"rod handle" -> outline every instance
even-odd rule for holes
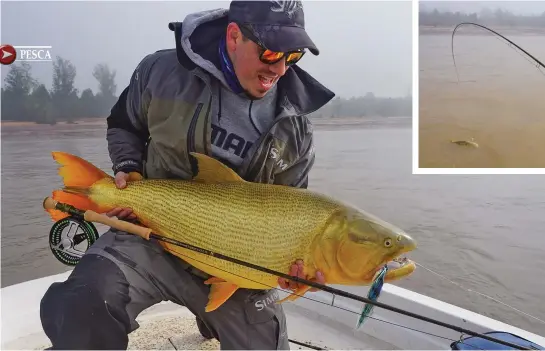
[[[109,217],[103,214],[99,214],[96,212],[91,210],[87,210],[84,214],[84,219],[89,222],[94,222],[103,224],[119,230],[127,232],[132,234],[137,235],[149,241],[152,230],[148,228],[134,224],[132,223]],[[47,210],[53,210],[57,209],[58,202],[50,197],[46,197],[43,202],[43,208]]]
[[[84,215],[84,218],[86,221],[100,223],[114,228],[123,231],[136,235],[148,240],[150,239],[151,229],[121,220],[109,217],[103,214],[99,214],[91,210],[87,210]]]

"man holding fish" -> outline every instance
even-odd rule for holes
[[[214,157],[234,170],[247,181],[307,188],[308,174],[314,162],[314,152],[312,126],[306,116],[322,107],[335,95],[296,65],[307,49],[316,56],[320,53],[305,31],[302,4],[298,1],[232,1],[229,10],[220,9],[191,14],[182,23],[170,23],[176,39],[176,49],[158,51],[147,56],[141,61],[108,117],[107,140],[117,188],[124,189],[128,181],[144,178],[191,178],[196,167],[188,152],[198,152]],[[210,276],[167,252],[156,242],[111,229],[88,250],[66,282],[52,284],[41,302],[42,324],[55,349],[126,349],[129,333],[139,327],[135,319],[141,311],[166,299],[185,306],[197,316],[197,323],[204,337],[219,339],[222,349],[290,349],[282,306],[274,303],[278,295],[274,290],[238,289],[229,302],[208,314],[204,310],[210,287],[202,283]],[[118,208],[107,213],[120,219],[138,220],[129,208]],[[304,263],[300,260],[293,264],[290,274],[304,278]],[[278,279],[281,288],[296,290],[300,288],[297,283]],[[318,272],[315,281],[324,284],[324,277]]]

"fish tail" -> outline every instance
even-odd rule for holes
[[[92,201],[89,197],[92,185],[98,181],[107,178],[114,179],[112,177],[92,164],[72,154],[61,152],[52,152],[53,159],[60,165],[58,173],[62,178],[64,186],[62,190],[55,190],[52,194],[52,198],[59,202],[71,205],[81,210],[91,210],[100,213],[107,209],[103,208]],[[54,222],[69,216],[69,214],[53,209],[47,211]]]

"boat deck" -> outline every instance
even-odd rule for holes
[[[362,305],[339,296],[334,299],[331,294],[323,292],[308,293],[308,298],[284,303],[289,335],[290,339],[324,349],[421,350],[450,350],[451,342],[460,338],[459,332],[384,309],[378,308],[362,328],[354,329]],[[2,312],[2,334],[0,350],[42,350],[50,346],[49,340],[43,332],[40,320],[40,302],[46,290],[54,282],[65,281],[70,271],[1,288]],[[141,327],[129,335],[129,350],[154,349],[161,350],[194,349],[219,349],[221,345],[215,340],[207,340],[201,337],[192,314],[187,309],[169,302],[163,302],[144,311],[136,318]],[[381,296],[381,302],[405,310],[426,316],[481,333],[499,330],[515,334],[541,345],[545,345],[544,337],[435,299],[386,283]],[[337,287],[364,297],[366,292],[363,288]],[[289,348],[296,350],[309,348],[292,343]]]
[[[165,301],[142,312],[137,319],[141,327],[129,335],[128,350],[141,350],[145,349],[164,350],[220,350],[220,343],[216,339],[206,340],[200,335],[193,314],[185,308]],[[288,331],[290,339],[322,348],[333,349],[396,349],[394,346],[360,332],[356,332],[341,324],[307,309],[291,304],[284,304],[288,326]],[[10,348],[37,349],[44,349],[51,346],[44,334],[40,338],[42,342],[36,343],[37,340],[20,340],[16,345],[12,344]],[[304,350],[309,348],[291,342],[289,347],[293,350]],[[318,336],[311,339],[311,335]]]

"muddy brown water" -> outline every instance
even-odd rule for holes
[[[419,155],[421,167],[460,168],[464,167],[545,168],[545,68],[538,70],[535,63],[531,64],[526,57],[495,37],[472,29],[472,35],[465,35],[462,26],[454,38],[454,50],[458,72],[457,76],[451,53],[451,33],[430,33],[419,36]],[[533,33],[523,35],[519,33],[506,31],[506,36],[545,64],[545,35]],[[479,144],[479,148],[461,147],[449,141],[454,140],[468,140],[472,138]]]

